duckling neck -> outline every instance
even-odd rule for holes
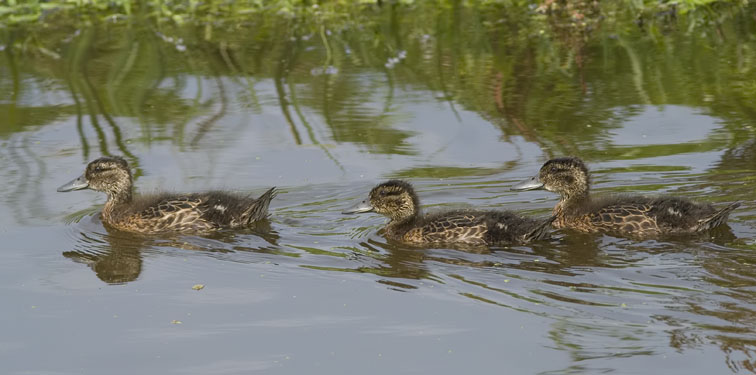
[[[130,204],[132,200],[132,193],[130,188],[119,192],[108,193],[108,198],[103,208],[102,213],[103,219],[107,222],[112,222],[116,221],[115,209],[117,206]]]
[[[582,203],[587,201],[589,197],[588,190],[586,189],[583,189],[572,192],[561,192],[561,202],[569,206],[574,206]]]
[[[562,194],[561,201],[554,207],[554,214],[557,218],[557,222],[561,221],[562,218],[579,214],[579,208],[587,206],[590,199],[587,191],[583,191],[576,194]]]
[[[390,222],[386,225],[385,233],[387,237],[397,240],[401,240],[404,235],[411,229],[416,226],[419,219],[420,215],[417,213],[411,216],[403,218],[392,218]]]

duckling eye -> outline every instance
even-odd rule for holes
[[[106,170],[108,168],[106,168],[102,166],[97,166],[94,168],[94,172],[102,172]]]

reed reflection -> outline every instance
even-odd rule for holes
[[[413,132],[399,128],[407,114],[396,110],[404,104],[397,97],[400,89],[436,96],[447,104],[460,122],[462,108],[476,113],[500,128],[505,139],[518,135],[541,146],[548,155],[577,155],[595,158],[628,158],[629,148],[611,146],[607,133],[650,106],[672,103],[705,110],[728,122],[727,133],[742,133],[751,116],[752,93],[739,82],[744,75],[731,73],[732,64],[722,64],[720,51],[739,56],[738,72],[752,72],[753,51],[736,47],[747,44],[748,30],[730,26],[716,30],[736,42],[724,44],[694,35],[665,35],[665,43],[598,33],[603,17],[595,6],[582,4],[569,13],[555,4],[547,13],[546,30],[542,24],[521,24],[517,14],[494,12],[451,14],[447,11],[405,12],[386,6],[365,20],[328,24],[305,17],[283,22],[268,21],[214,28],[209,40],[205,25],[162,26],[159,32],[144,19],[125,24],[99,24],[74,30],[64,25],[49,25],[56,31],[37,35],[34,30],[18,30],[0,37],[7,46],[1,66],[10,73],[0,83],[11,92],[8,129],[18,130],[24,113],[35,118],[34,124],[52,124],[59,116],[58,108],[28,106],[22,94],[32,87],[24,75],[46,79],[67,90],[70,99],[65,112],[76,117],[83,160],[89,159],[95,146],[103,156],[118,152],[136,163],[128,142],[136,138],[147,144],[168,138],[182,146],[205,147],[201,142],[241,106],[260,114],[266,103],[258,83],[269,82],[294,144],[312,143],[338,165],[342,162],[326,145],[329,141],[358,144],[375,153],[411,155],[418,151],[406,145]],[[688,153],[695,146],[671,144],[633,149],[632,158]],[[61,52],[39,58],[18,52],[27,32],[37,37],[40,50]],[[697,150],[722,147],[722,141],[714,138],[699,141]],[[693,38],[700,47],[694,55],[683,38]],[[709,92],[720,92],[725,101],[711,100]],[[321,124],[329,130],[326,140],[317,127]],[[132,121],[138,124],[142,134],[133,135]],[[681,77],[682,66],[696,70]],[[586,21],[574,23],[574,11]],[[187,137],[187,126],[195,126],[195,133]],[[661,56],[677,56],[673,60],[660,62]],[[532,38],[545,30],[547,37]]]
[[[752,206],[752,202],[756,201],[756,190],[754,181],[752,177],[756,171],[756,138],[750,138],[743,141],[726,150],[722,155],[720,159],[712,169],[712,173],[707,174],[707,178],[716,184],[717,188],[738,199],[744,201],[744,207]],[[749,133],[743,136],[751,136]]]

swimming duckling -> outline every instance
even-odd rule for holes
[[[507,211],[456,210],[425,215],[421,215],[418,197],[409,183],[399,180],[391,180],[378,185],[371,190],[368,199],[343,212],[344,214],[374,212],[387,216],[390,220],[385,229],[386,238],[415,245],[446,243],[469,245],[491,245],[515,243],[524,243],[548,237],[548,229],[553,218],[545,220],[537,220],[523,217]]]
[[[561,199],[554,209],[555,220],[553,224],[556,228],[570,228],[585,232],[596,232],[601,231],[642,237],[666,234],[682,234],[706,231],[725,223],[731,211],[741,205],[739,201],[719,210],[707,203],[699,203],[677,197],[649,197],[630,195],[622,195],[602,197],[593,197],[589,195],[590,181],[588,170],[583,161],[574,157],[551,159],[541,167],[537,176],[513,186],[512,190],[523,190],[544,189],[559,194]]]
[[[107,193],[107,200],[102,210],[102,221],[116,229],[149,234],[167,232],[201,233],[226,228],[238,228],[250,226],[255,222],[267,218],[269,203],[276,193],[273,187],[256,199],[243,195],[219,191],[186,194],[164,193],[132,197],[132,176],[127,162],[122,157],[103,157],[89,163],[83,175],[58,188],[57,192],[65,192],[87,188]]]

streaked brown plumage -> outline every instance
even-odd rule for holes
[[[240,228],[250,226],[255,222],[264,219],[268,216],[268,207],[271,200],[275,195],[275,188],[271,188],[257,199],[245,195],[220,191],[181,194],[173,193],[164,193],[132,197],[132,176],[126,160],[119,157],[103,157],[89,163],[83,175],[67,184],[60,187],[57,191],[69,191],[87,188],[106,193],[108,198],[102,210],[102,219],[104,223],[120,230],[150,234],[168,232],[199,233],[208,232],[224,228]]]
[[[390,239],[414,245],[435,244],[443,243],[469,245],[489,245],[523,243],[548,237],[548,228],[553,218],[546,220],[537,220],[520,216],[511,212],[503,211],[460,210],[440,212],[428,215],[421,215],[419,201],[410,183],[398,180],[390,180],[373,188],[368,199],[343,212],[352,213],[374,212],[387,216],[390,220],[385,229],[385,235]]]
[[[650,237],[666,234],[678,234],[702,232],[716,227],[725,223],[731,211],[739,206],[740,202],[732,203],[720,210],[707,203],[700,203],[677,197],[649,197],[629,195],[594,197],[589,194],[590,182],[590,175],[583,161],[577,158],[558,158],[550,160],[543,165],[538,175],[513,187],[514,190],[545,189],[559,194],[561,199],[554,209],[555,220],[553,224],[556,228],[570,228],[586,232],[605,232],[640,237]]]

